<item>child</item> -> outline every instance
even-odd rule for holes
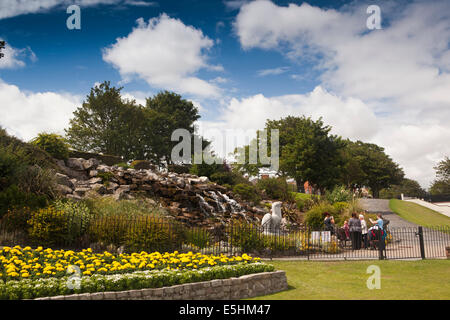
[[[348,222],[349,221],[345,220],[344,225],[343,227],[345,231],[346,239],[348,240],[350,239],[350,235],[349,230]]]

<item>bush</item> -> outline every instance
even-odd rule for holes
[[[28,207],[13,207],[15,208],[8,209],[7,213],[3,217],[1,221],[2,226],[9,232],[20,231],[27,231],[28,226],[27,222],[31,217],[32,210]]]
[[[65,160],[69,157],[69,146],[65,139],[61,136],[56,134],[48,133],[39,133],[38,136],[31,141],[31,144],[37,146],[55,158]]]
[[[183,239],[183,231],[180,225],[171,222],[167,223],[162,222],[159,220],[148,217],[136,217],[133,222],[134,223],[133,227],[128,229],[125,238],[125,247],[127,252],[138,252],[142,251],[153,252],[151,251],[168,252],[173,251],[180,247]]]
[[[124,215],[117,215],[105,216],[94,216],[90,221],[87,232],[87,237],[91,243],[101,243],[105,247],[112,244],[117,247],[124,245],[129,227],[130,219]]]
[[[110,217],[121,216],[130,217],[142,215],[148,215],[162,217],[166,215],[165,210],[161,208],[154,202],[146,199],[124,200],[117,201],[112,197],[104,197],[98,196],[84,199],[84,204],[88,207],[92,215],[102,217]]]
[[[337,186],[331,191],[333,192],[326,193],[326,198],[332,205],[336,202],[348,202],[353,200],[353,196],[352,192],[345,187],[343,186]]]
[[[260,190],[264,191],[267,196],[271,199],[275,199],[283,201],[288,201],[292,200],[292,195],[289,191],[289,187],[287,182],[285,178],[282,177],[278,178],[272,178],[262,179],[257,182],[257,186]]]
[[[28,233],[31,239],[36,245],[51,246],[63,244],[68,240],[68,224],[67,218],[64,212],[58,210],[53,206],[48,206],[48,207],[35,211],[31,214],[31,218],[27,221],[28,227]]]
[[[24,192],[16,185],[12,185],[0,192],[0,218],[5,214],[6,214],[9,209],[18,208],[28,207],[32,210],[45,207],[47,204],[47,199],[45,196],[28,193]]]
[[[249,252],[260,251],[265,248],[265,239],[261,233],[259,229],[252,225],[247,224],[242,222],[235,222],[231,227],[230,231],[232,239],[233,246],[241,247],[240,248],[242,252]]]
[[[180,174],[189,173],[190,171],[190,165],[182,165],[170,164],[172,165],[168,165],[168,171]]]
[[[336,224],[337,224],[336,218],[337,219],[339,219],[339,214],[333,206],[327,203],[323,202],[313,206],[311,209],[306,212],[305,218],[305,222],[308,226],[313,228],[315,229],[319,229],[323,228],[324,214],[326,212],[327,212],[334,216]]]
[[[259,196],[259,191],[255,186],[247,184],[238,184],[233,187],[233,193],[238,194],[243,200],[247,200],[252,202],[254,203],[258,203],[261,199],[260,194]]]
[[[57,193],[57,184],[56,180],[55,171],[51,169],[43,169],[37,165],[27,166],[29,167],[22,168],[17,172],[15,176],[17,185],[23,192],[28,193],[32,193],[36,195],[44,196],[51,199],[56,197]]]
[[[210,234],[206,229],[190,228],[185,228],[184,233],[184,237],[185,243],[196,246],[197,247],[201,249],[205,248],[209,246],[211,242],[211,238],[212,238]]]
[[[10,153],[9,153],[4,150],[0,150],[0,190],[7,187],[14,182],[14,176],[18,169],[23,166],[17,157]]]
[[[319,197],[319,196],[309,194],[301,193],[297,193],[295,192],[291,194],[296,203],[298,209],[303,212],[310,210],[315,204],[319,203],[320,198]]]
[[[85,233],[92,217],[89,209],[86,204],[81,201],[76,202],[69,200],[58,200],[53,203],[56,210],[64,212],[68,220],[68,231],[71,236],[71,238],[75,238]]]

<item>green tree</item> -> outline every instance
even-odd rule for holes
[[[352,173],[345,172],[345,168],[349,168],[344,166],[343,175],[347,177],[353,177],[347,183],[360,186],[368,186],[372,191],[374,197],[378,199],[380,190],[391,187],[393,185],[401,183],[404,177],[404,173],[397,163],[396,163],[385,153],[383,148],[375,144],[366,143],[359,141],[354,142],[346,141],[347,155],[355,161],[354,165],[358,168]]]
[[[123,101],[120,92],[122,88],[111,87],[110,82],[105,81],[101,84],[92,88],[85,102],[74,113],[74,118],[70,120],[70,127],[66,131],[66,135],[69,143],[77,150],[91,152],[97,152],[121,156],[127,159],[135,158],[130,145],[136,145],[136,141],[141,135],[141,126],[137,123],[133,123],[130,119],[139,120],[142,113],[133,101]]]
[[[436,170],[436,180],[432,184],[430,188],[430,193],[433,195],[444,195],[450,194],[450,158],[445,156],[444,160],[440,161],[436,167],[433,168]]]
[[[323,192],[326,189],[332,189],[338,182],[344,162],[340,151],[345,145],[341,138],[335,135],[330,134],[331,127],[324,124],[321,118],[315,121],[308,117],[295,117],[289,116],[280,120],[267,120],[266,125],[266,129],[268,133],[268,141],[270,141],[270,131],[273,129],[279,129],[279,140],[280,170],[282,175],[286,175],[295,179],[298,186],[307,181]]]
[[[171,157],[172,148],[179,142],[171,140],[171,134],[177,129],[185,129],[194,135],[194,122],[199,119],[198,109],[194,106],[192,102],[184,99],[179,95],[172,92],[164,91],[159,93],[155,97],[147,98],[145,107],[147,126],[151,131],[152,145],[152,152],[155,158],[158,162],[162,160],[168,164],[172,164]]]
[[[410,179],[404,178],[400,184],[396,185],[392,185],[391,187],[380,190],[380,198],[389,199],[395,198],[399,198],[403,194],[405,195],[403,196],[422,198],[424,197],[426,193],[424,189],[420,185],[417,181]]]

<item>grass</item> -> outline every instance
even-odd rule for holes
[[[419,205],[415,203],[400,200],[396,199],[391,199],[389,203],[390,209],[404,219],[419,225],[426,226],[446,226],[450,227],[450,218],[440,213],[425,207]]]
[[[305,261],[270,261],[278,270],[285,270],[287,275],[289,289],[275,294],[253,298],[264,300],[347,300],[353,299],[362,300],[396,300],[405,299],[409,300],[450,299],[450,282],[446,280],[450,277],[450,261],[445,260],[395,261],[380,261],[351,261],[335,262]],[[368,289],[366,283],[371,274],[366,273],[367,267],[371,265],[376,265],[380,267],[381,273],[381,289]]]

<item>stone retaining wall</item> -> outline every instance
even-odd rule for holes
[[[230,300],[248,298],[257,296],[266,295],[282,291],[288,288],[285,271],[277,271],[273,272],[269,272],[245,275],[237,278],[222,279],[178,285],[169,287],[113,292],[86,293],[63,296],[48,297],[35,299],[38,300]]]

